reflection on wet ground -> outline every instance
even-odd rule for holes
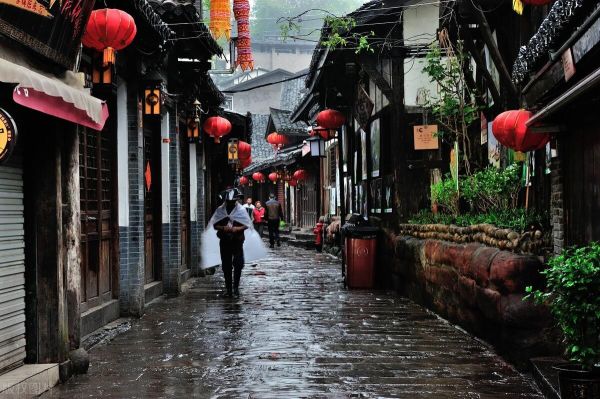
[[[131,330],[119,336],[109,344],[95,348],[91,354],[91,367],[88,375],[76,377],[47,393],[44,397],[84,398],[89,397],[118,398],[300,398],[376,398],[385,397],[408,398],[541,398],[530,382],[478,341],[409,301],[391,293],[344,290],[341,280],[339,264],[327,256],[299,249],[285,247],[271,252],[270,257],[254,267],[248,265],[244,270],[240,300],[221,298],[222,273],[194,281],[189,292],[181,297],[166,300],[150,307],[144,317],[133,322]]]

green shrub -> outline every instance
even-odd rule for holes
[[[437,204],[438,210],[442,213],[453,215],[458,215],[459,211],[459,195],[457,190],[456,183],[451,176],[447,175],[446,178],[431,186],[431,193],[432,201]]]
[[[473,225],[486,223],[491,224],[499,228],[505,228],[520,232],[528,231],[531,226],[536,226],[540,225],[543,229],[549,229],[549,217],[545,214],[528,211],[522,208],[514,208],[502,211],[495,211],[487,213],[469,213],[458,215],[439,214],[435,215],[432,212],[424,210],[414,215],[410,218],[409,223],[418,224],[440,224],[455,225],[461,227],[465,227]]]
[[[488,212],[508,210],[517,206],[518,195],[521,187],[521,178],[522,164],[513,164],[502,170],[490,166],[467,177],[461,179],[460,190],[460,194],[470,205],[472,211],[488,213]]]
[[[525,290],[530,294],[525,298],[534,300],[537,304],[545,304],[549,306],[550,310],[563,333],[567,356],[573,361],[581,364],[589,369],[600,362],[600,294],[600,244],[595,242],[584,247],[565,250],[562,254],[553,258],[548,262],[549,268],[541,272],[546,278],[547,291],[535,290],[530,286]]]

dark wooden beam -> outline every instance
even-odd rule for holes
[[[467,27],[461,31],[465,46],[473,58],[475,62],[477,67],[481,72],[486,80],[487,86],[495,103],[498,107],[502,107],[502,99],[498,88],[497,88],[492,76],[483,59],[475,44],[471,35]]]
[[[472,4],[473,14],[479,25],[483,40],[487,46],[493,61],[500,74],[501,79],[508,89],[510,95],[517,99],[519,95],[517,88],[512,81],[510,73],[494,40],[491,29],[486,17],[482,11],[482,10]]]

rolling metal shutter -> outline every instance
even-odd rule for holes
[[[12,167],[0,166],[0,371],[18,366],[22,363],[25,357],[25,266],[24,262],[25,258],[23,187],[22,169]]]

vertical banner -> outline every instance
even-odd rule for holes
[[[371,153],[372,171],[371,173],[372,177],[379,177],[380,173],[381,154],[380,145],[380,119],[375,119],[371,124],[370,136],[371,142]]]

